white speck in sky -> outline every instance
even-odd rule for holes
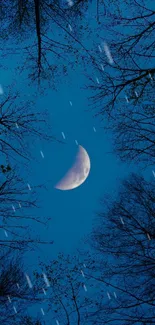
[[[69,28],[71,32],[72,30],[72,28],[70,24],[69,23]]]
[[[86,265],[84,264],[83,265],[86,269]]]
[[[57,320],[56,319],[56,324],[59,325],[60,325],[59,321]]]
[[[44,155],[42,151],[40,151],[40,153],[42,157],[43,159],[44,157]]]
[[[117,296],[115,292],[114,293],[114,297],[117,298]]]
[[[12,205],[12,208],[14,212],[16,211],[14,205]]]
[[[19,202],[18,204],[21,209],[21,204]]]
[[[103,63],[102,65],[101,63],[101,67],[104,72],[104,70]]]
[[[126,96],[125,97],[128,104],[129,102],[128,97]]]
[[[50,284],[48,279],[45,273],[43,273],[44,280],[48,288],[49,286],[50,288]]]
[[[151,240],[150,236],[147,232],[147,236],[149,240]]]
[[[78,145],[77,139],[76,141],[75,139],[75,143]]]
[[[153,79],[150,73],[149,72],[149,77],[150,77],[152,81]]]
[[[123,225],[124,225],[124,221],[122,217],[120,217],[120,219]]]
[[[135,94],[137,98],[138,96],[138,94],[135,90]]]
[[[96,80],[98,84],[100,83],[98,78],[96,76]]]
[[[153,176],[155,177],[155,173],[152,169]]]
[[[16,284],[18,289],[20,288],[19,284],[18,283]]]
[[[69,101],[69,102],[72,107],[72,101]]]
[[[94,132],[96,132],[96,128],[94,126],[93,128]]]
[[[81,269],[82,276],[85,277],[85,276],[82,270]]]
[[[110,301],[111,298],[109,292],[107,292],[107,295]]]
[[[42,288],[43,291],[46,296],[46,292],[44,288]]]
[[[44,316],[45,314],[43,308],[41,308],[41,311]]]
[[[86,288],[85,283],[83,286],[85,291],[87,292],[87,286]]]
[[[11,302],[10,295],[9,297],[8,295],[8,299],[11,304]]]
[[[17,312],[16,307],[14,305],[13,308],[15,312],[16,314]]]
[[[98,45],[99,50],[102,54],[102,49],[100,45]]]
[[[109,48],[106,42],[104,42],[103,45],[105,53],[108,59],[110,64],[114,64],[112,63],[114,62]]]
[[[64,139],[65,139],[65,137],[64,132],[61,132]]]
[[[0,85],[0,95],[3,95],[4,93],[1,83]]]
[[[29,190],[31,190],[30,184],[27,184]]]
[[[73,6],[73,4],[74,4],[72,0],[67,0],[69,6]]]
[[[5,236],[8,237],[8,234],[6,230],[4,230]]]
[[[27,280],[29,287],[32,288],[33,287],[30,279],[28,275],[26,273],[25,276]]]
[[[19,127],[17,123],[15,123],[17,129],[19,129]]]

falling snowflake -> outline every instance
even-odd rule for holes
[[[11,302],[10,295],[9,297],[8,295],[8,299],[11,304]]]
[[[45,282],[48,288],[49,286],[50,288],[50,284],[48,279],[45,273],[43,273],[43,277]]]
[[[100,45],[98,45],[99,50],[102,54],[102,49]]]
[[[87,292],[87,288],[85,284],[83,285],[85,292]]]
[[[64,132],[61,132],[64,139],[65,139],[65,137]]]
[[[12,205],[12,208],[14,212],[16,211],[14,205]]]
[[[42,157],[43,159],[44,157],[44,155],[42,151],[40,151],[40,153]]]
[[[120,219],[123,225],[124,225],[124,221],[122,217],[120,217]]]
[[[103,45],[105,53],[108,59],[110,64],[114,64],[112,63],[114,62],[109,48],[106,42],[104,42]]]
[[[100,83],[98,78],[96,76],[96,80],[98,84]]]
[[[29,190],[31,190],[30,184],[27,184]]]
[[[44,288],[42,288],[44,295],[46,295],[46,292]]]
[[[59,325],[60,325],[59,321],[57,320],[56,319],[56,324]]]
[[[150,73],[149,72],[149,76],[152,81],[153,79]]]
[[[26,273],[25,276],[27,280],[29,287],[32,288],[33,287],[30,279],[28,275]]]
[[[74,4],[72,0],[67,0],[68,4],[70,7],[74,5],[72,4]]]
[[[114,293],[114,297],[117,298],[117,296],[115,292]]]
[[[81,269],[82,276],[85,277],[85,276],[82,270]]]
[[[150,236],[147,232],[147,236],[149,240],[151,240]]]
[[[135,90],[135,94],[137,98],[138,96],[138,94]]]
[[[125,97],[128,104],[129,102],[128,97],[126,96]]]
[[[7,230],[4,230],[5,236],[8,237],[8,235],[6,231]]]
[[[69,23],[69,28],[71,32],[72,30],[72,28],[70,24]]]
[[[43,308],[41,308],[41,311],[44,316],[45,314]]]
[[[1,83],[0,85],[0,95],[3,95],[4,93]]]

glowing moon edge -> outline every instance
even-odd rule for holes
[[[59,190],[71,190],[76,188],[83,184],[87,178],[90,172],[91,165],[89,156],[86,150],[80,145],[79,144],[79,149],[76,155],[75,161],[74,162],[72,166],[67,172],[54,187]]]

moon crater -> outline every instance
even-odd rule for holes
[[[70,190],[75,188],[81,185],[85,181],[89,174],[90,170],[90,159],[86,150],[80,145],[79,144],[79,149],[77,154],[76,157],[75,161],[73,165],[65,175],[55,186],[56,189],[63,190]]]

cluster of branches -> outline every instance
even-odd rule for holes
[[[155,197],[154,182],[146,181],[141,175],[131,174],[129,178],[123,181],[120,191],[115,199],[107,196],[106,199],[101,200],[101,210],[97,215],[97,223],[92,232],[89,242],[95,252],[84,252],[84,264],[77,256],[65,256],[60,254],[57,259],[52,261],[49,265],[41,263],[42,272],[45,272],[51,285],[48,289],[48,295],[49,299],[46,308],[49,313],[51,319],[57,319],[61,324],[66,325],[74,324],[81,325],[85,324],[94,325],[100,324],[141,325],[152,325],[155,321],[155,313],[154,309],[155,305],[154,282],[155,254]],[[41,279],[39,273],[33,273],[36,277],[38,285],[41,287],[40,283]]]
[[[107,128],[112,130],[114,134],[114,150],[120,156],[122,160],[133,160],[143,162],[146,164],[154,164],[155,150],[155,108],[154,96],[155,74],[155,45],[154,41],[155,29],[155,12],[153,7],[147,1],[141,1],[134,0],[123,2],[122,11],[120,6],[121,13],[107,15],[104,27],[110,31],[107,37],[107,43],[111,52],[112,58],[109,63],[108,53],[104,54],[104,49],[101,42],[102,53],[96,54],[98,57],[98,69],[95,65],[95,73],[98,75],[99,83],[94,82],[94,78],[90,77],[90,89],[95,92],[91,97],[92,102],[97,110],[96,114],[107,118],[108,126]],[[99,34],[101,40],[103,36]]]
[[[12,94],[10,89],[1,97],[0,110],[0,149],[1,155],[0,176],[0,199],[1,229],[5,232],[4,239],[0,240],[0,245],[10,246],[13,248],[23,248],[26,243],[39,243],[39,238],[31,239],[29,235],[29,221],[46,224],[49,218],[45,218],[43,223],[36,213],[37,205],[37,191],[44,186],[39,185],[33,186],[29,189],[26,179],[23,179],[21,165],[26,169],[27,165],[25,162],[29,161],[31,156],[31,152],[33,148],[29,143],[35,143],[36,138],[37,139],[53,140],[47,121],[47,112],[38,113],[33,110],[33,102],[23,100],[21,101],[19,94]],[[23,232],[25,234],[23,240]]]
[[[18,324],[19,325],[44,325],[39,320],[29,317],[27,308],[33,304],[43,300],[39,295],[40,293],[35,286],[33,290],[29,288],[27,284],[21,259],[21,256],[26,249],[32,250],[39,244],[45,244],[34,231],[33,236],[30,230],[35,223],[39,223],[46,225],[49,219],[45,217],[43,221],[37,214],[38,203],[37,198],[38,191],[44,187],[42,185],[30,186],[24,178],[22,165],[26,169],[31,156],[32,147],[29,142],[34,143],[38,139],[53,140],[49,127],[46,121],[48,116],[46,112],[39,113],[33,111],[34,103],[26,100],[21,101],[19,94],[13,94],[10,89],[1,97],[0,110],[0,150],[1,154],[0,177],[0,226],[1,234],[0,245],[1,249],[0,260],[0,317],[1,323],[8,325]]]
[[[48,126],[47,119],[48,113],[46,110],[42,110],[42,112],[38,112],[34,110],[34,101],[31,101],[26,98],[22,99],[18,92],[14,93],[10,86],[1,97],[0,108],[0,149],[1,155],[5,155],[6,160],[10,157],[15,159],[19,156],[29,161],[31,154],[33,148],[30,145],[30,140],[31,138],[31,143],[35,143],[35,140],[39,138],[45,140],[53,140],[54,138],[51,134],[49,124]]]
[[[51,319],[56,320],[65,325],[75,324],[79,325],[88,324],[152,325],[155,321],[155,311],[154,279],[155,257],[154,251],[155,245],[155,194],[153,182],[148,182],[142,177],[133,174],[128,180],[124,181],[117,199],[113,200],[109,198],[102,202],[102,211],[98,214],[99,224],[92,232],[91,244],[96,252],[95,257],[89,256],[85,258],[86,268],[83,275],[81,271],[83,267],[76,257],[65,257],[61,255],[49,265],[41,265],[42,269],[46,273],[51,285],[48,289],[47,311],[51,313]],[[110,34],[112,25],[113,38],[110,47],[113,58],[113,63],[107,63],[107,59],[103,60],[103,51],[98,58],[98,70],[95,62],[95,70],[98,74],[100,83],[96,85],[91,77],[91,89],[97,92],[93,98],[95,105],[101,105],[100,114],[108,118],[108,128],[112,129],[115,135],[115,149],[122,159],[134,159],[153,164],[155,155],[155,140],[154,77],[155,73],[154,60],[154,22],[155,12],[145,1],[125,0],[124,5],[129,15],[125,17],[125,10],[117,7],[117,15],[112,13],[108,9],[107,18],[108,28]],[[0,194],[2,223],[1,228],[16,237],[11,242],[7,239],[0,242],[3,251],[0,260],[1,267],[0,280],[0,302],[2,323],[9,325],[13,324],[26,325],[42,325],[38,320],[34,320],[24,314],[23,309],[26,303],[39,302],[42,287],[40,275],[36,272],[34,273],[37,283],[36,288],[30,292],[25,286],[23,268],[12,255],[12,248],[23,248],[34,241],[30,238],[25,241],[16,238],[18,227],[25,230],[26,221],[30,219],[39,222],[38,218],[21,213],[20,205],[25,209],[36,206],[35,193],[32,193],[31,200],[27,195],[27,191],[22,179],[17,176],[16,169],[9,161],[13,157],[29,158],[25,139],[29,131],[31,135],[38,136],[42,135],[40,130],[36,129],[36,115],[32,114],[31,103],[16,105],[17,96],[9,95],[2,101],[0,116],[0,150],[4,155],[5,163],[1,164],[1,175]],[[28,46],[24,46],[27,61],[29,59],[34,66],[30,77],[34,80],[48,77],[48,73],[53,74],[58,69],[54,58],[63,58],[63,54],[71,53],[78,54],[78,47],[82,47],[88,55],[87,50],[79,39],[80,34],[74,28],[74,22],[80,17],[91,1],[75,1],[74,6],[61,6],[59,1],[25,1],[16,0],[2,2],[0,9],[5,23],[3,29],[3,39],[7,39],[9,34],[17,37],[17,42],[24,36]],[[8,296],[19,302],[19,315],[15,315],[11,304],[8,300]],[[97,18],[101,7],[106,8],[103,0],[94,2],[97,6]],[[22,287],[21,292],[17,291],[17,282]],[[16,215],[11,207],[12,203],[16,210]],[[68,28],[69,24],[73,28],[73,32]],[[52,52],[52,65],[49,57]],[[112,6],[115,7],[116,3],[112,1]],[[60,31],[59,42],[57,37]],[[72,44],[76,41],[77,47]],[[40,116],[38,121],[43,122]]]
[[[12,53],[15,55],[20,53],[20,58],[22,53],[26,63],[21,67],[23,72],[25,66],[27,70],[30,69],[29,77],[34,81],[40,82],[45,79],[51,82],[55,87],[55,75],[66,74],[69,66],[73,67],[74,65],[78,63],[78,57],[82,63],[84,55],[79,54],[79,49],[83,49],[86,53],[87,51],[84,47],[81,42],[82,35],[81,31],[85,28],[80,21],[82,17],[82,13],[87,9],[87,1],[75,1],[73,6],[69,5],[69,1],[50,1],[38,0],[28,1],[15,0],[11,1],[2,1],[1,8],[2,30],[2,43],[6,42],[6,50],[2,52],[3,57]],[[9,46],[11,39],[13,42],[14,46]],[[78,21],[81,27],[77,29],[77,23]]]
[[[154,250],[155,246],[155,196],[154,183],[145,180],[142,176],[133,174],[128,179],[124,181],[118,195],[115,199],[108,197],[106,199],[101,200],[102,210],[97,214],[98,221],[97,226],[93,229],[91,238],[89,240],[96,254],[84,252],[84,263],[77,256],[65,256],[60,254],[57,259],[53,260],[48,264],[40,263],[41,274],[35,271],[33,275],[36,284],[34,288],[35,295],[27,297],[27,292],[24,287],[23,293],[27,299],[27,303],[32,302],[40,303],[44,309],[50,320],[56,321],[64,325],[76,324],[79,325],[87,324],[91,325],[106,324],[135,325],[152,325],[155,320],[154,305],[155,307],[154,278],[155,256]],[[38,325],[37,321],[32,319],[25,315],[22,325]],[[43,284],[43,272],[48,280],[48,285]],[[43,289],[46,294],[44,300],[41,294]],[[10,290],[6,293],[16,297],[17,293],[13,295]],[[11,282],[18,283],[19,279],[15,279]],[[5,268],[5,259],[3,258],[3,265]]]
[[[96,315],[98,318],[98,323],[127,325],[134,324],[143,325],[145,324],[150,325],[155,322],[155,313],[154,309],[155,305],[154,282],[155,254],[155,193],[153,181],[148,183],[142,176],[132,174],[129,179],[124,181],[122,187],[118,196],[115,200],[110,198],[101,201],[102,208],[98,215],[98,220],[97,225],[92,233],[91,244],[95,248],[98,259],[89,273],[89,276],[100,282],[101,287],[106,286],[109,296],[109,303],[103,300],[96,312],[91,314],[95,325]]]
[[[74,325],[87,324],[91,324],[89,321],[89,314],[91,310],[95,312],[98,305],[103,290],[100,291],[100,284],[95,283],[95,282],[92,278],[85,279],[85,268],[79,258],[77,253],[75,256],[71,255],[65,255],[60,253],[57,258],[58,259],[53,260],[48,264],[41,263],[40,266],[43,272],[45,272],[49,282],[50,286],[47,293],[49,298],[48,297],[47,305],[45,302],[45,307],[49,315],[50,320],[57,320],[60,324],[67,325],[76,324]],[[38,285],[41,286],[42,277],[37,272],[33,272],[36,277]],[[90,258],[87,262],[87,266],[91,266],[93,262],[92,262]]]
[[[19,69],[23,72],[23,70],[29,71],[28,76],[32,81],[36,81],[40,84],[43,80],[47,80],[55,88],[60,76],[67,74],[69,69],[73,69],[78,64],[94,63],[94,58],[90,55],[90,51],[85,45],[85,41],[91,33],[89,24],[86,17],[89,15],[95,18],[99,22],[102,15],[106,12],[109,5],[109,1],[99,0],[91,1],[93,0],[66,0],[62,1],[58,0],[32,0],[24,1],[20,0],[6,1],[2,0],[0,9],[1,11],[2,57],[13,55],[20,55],[20,65]],[[112,4],[115,4],[118,10],[118,4],[116,0],[112,0]],[[21,58],[21,53],[25,61],[23,64]],[[4,43],[6,44],[4,49]]]
[[[39,322],[39,320],[32,318],[28,316],[28,307],[33,304],[37,304],[41,299],[36,291],[35,285],[32,289],[29,287],[26,279],[24,271],[24,267],[21,260],[21,256],[18,254],[13,254],[12,249],[1,248],[0,259],[0,318],[2,324],[11,325],[17,324],[20,325],[43,325],[44,323]]]

